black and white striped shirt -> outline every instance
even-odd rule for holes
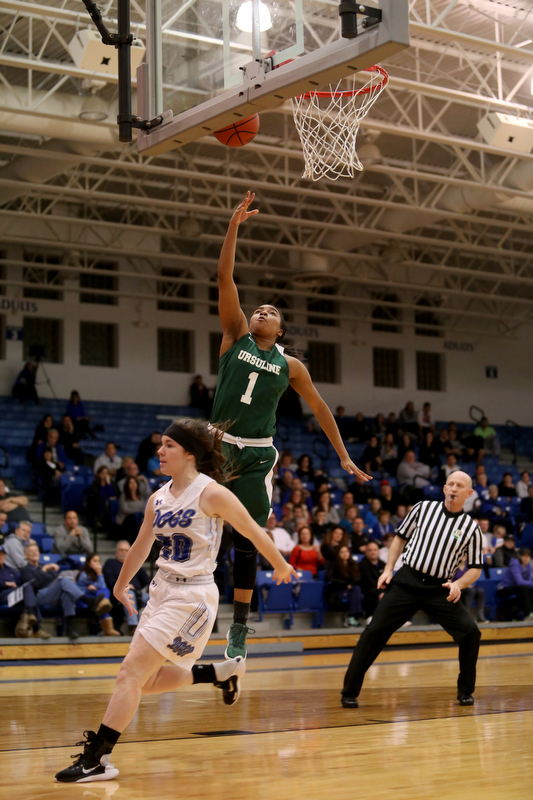
[[[437,501],[425,500],[416,504],[404,519],[397,532],[399,536],[407,541],[403,554],[403,563],[419,571],[438,578],[452,579],[462,559],[466,554],[468,566],[472,568],[482,568],[483,564],[482,552],[483,544],[482,533],[477,523],[463,511],[455,513],[448,511],[443,502]]]

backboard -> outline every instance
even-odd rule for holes
[[[150,131],[140,131],[138,138],[138,152],[148,155],[156,155],[179,147],[262,110],[278,106],[291,97],[317,89],[386,59],[409,45],[408,0],[367,0],[367,4],[381,9],[381,21],[365,27],[365,17],[358,14],[358,36],[342,39],[338,0],[147,0],[146,62],[138,70],[138,114],[147,120],[164,113],[164,124]]]

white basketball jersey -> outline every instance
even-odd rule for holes
[[[190,577],[213,573],[216,567],[216,559],[222,534],[223,522],[221,518],[207,516],[200,508],[199,501],[202,492],[213,479],[201,473],[177,499],[173,496],[170,490],[172,482],[168,482],[154,494],[154,509],[155,513],[153,525],[156,538],[163,545],[156,563],[159,568],[183,577]]]

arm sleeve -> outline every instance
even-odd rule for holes
[[[78,574],[77,583],[81,588],[86,589],[89,585],[93,584],[86,572],[82,571]]]
[[[513,576],[516,585],[520,586],[533,587],[533,582],[525,580],[522,576],[520,567],[520,563],[518,559],[511,559],[509,566],[509,568]]]
[[[417,526],[422,504],[421,501],[414,506],[397,529],[396,534],[402,538],[408,540]]]
[[[483,537],[480,528],[476,526],[475,531],[469,542],[467,556],[467,560],[469,568],[476,568],[480,569],[483,568]]]

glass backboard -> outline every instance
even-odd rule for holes
[[[328,76],[328,65],[341,64],[367,51],[389,55],[408,45],[408,0],[371,0],[366,4],[383,8],[382,22],[351,40],[342,39],[338,0],[147,0],[147,64],[143,66],[139,79],[141,99],[139,113],[148,119],[167,111],[165,124],[152,132],[139,134],[139,152],[155,153],[180,146],[234,121],[230,116],[234,112],[241,118],[264,108],[281,104],[291,94],[280,90],[286,80],[297,91],[317,87],[317,83],[300,87],[299,78],[311,78],[316,71],[321,79]],[[172,139],[170,125],[184,134],[176,136],[164,147],[155,144],[163,142],[165,128]],[[373,63],[373,56],[369,55],[365,60],[361,57],[356,69],[363,69]],[[215,119],[214,125],[200,125]],[[346,75],[351,70],[341,67]],[[338,69],[333,79],[339,80]]]

